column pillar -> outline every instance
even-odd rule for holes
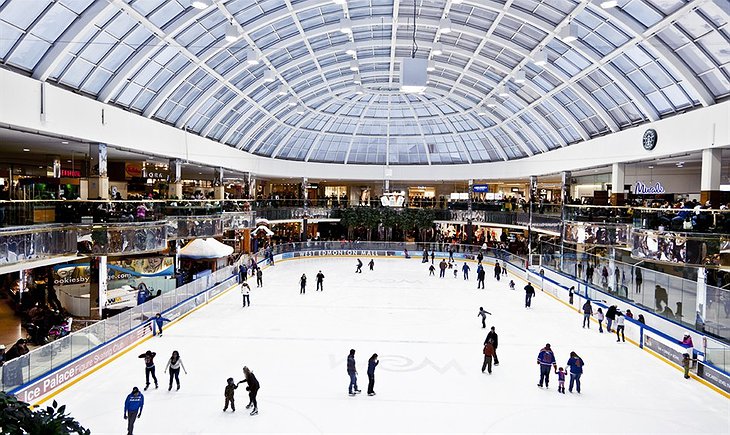
[[[700,199],[703,204],[708,201],[710,201],[712,208],[719,208],[722,197],[720,189],[721,177],[721,160],[722,150],[718,148],[702,149],[701,187],[701,194]]]
[[[570,203],[570,194],[572,173],[569,171],[563,171],[561,174],[561,235],[562,235],[560,243],[560,270],[564,272],[564,251],[565,229],[565,222],[568,217],[566,205]],[[576,258],[576,263],[580,263],[580,260]],[[578,275],[576,270],[576,276]]]
[[[302,226],[301,241],[307,241],[307,233],[308,227],[307,214],[308,204],[307,206],[308,196],[308,178],[303,176],[301,185],[302,199],[303,210],[304,210],[302,221]]]
[[[624,193],[625,177],[625,163],[612,163],[612,173],[611,177],[612,189],[610,200],[611,205],[616,206],[624,204],[626,198]]]
[[[219,200],[225,199],[225,188],[223,184],[224,171],[222,167],[214,168],[214,177],[213,181],[214,191],[214,199]]]
[[[528,268],[532,262],[531,254],[532,256],[532,233],[531,229],[532,225],[533,211],[534,203],[537,196],[537,176],[529,176],[529,186],[528,211],[529,215],[528,226],[528,249],[527,264]]]
[[[247,199],[256,199],[256,179],[254,175],[249,172],[248,171],[245,175],[246,184],[247,188],[246,192],[247,196]]]
[[[99,144],[90,144],[90,149],[89,154],[91,159],[88,182],[88,199],[94,199],[100,198],[103,199],[109,199],[109,184],[107,166],[107,144],[97,143]]]
[[[168,185],[168,197],[173,198],[182,199],[182,184],[181,177],[182,161],[179,159],[170,159],[168,164],[170,177]]]
[[[92,258],[90,272],[91,272],[90,291],[90,316],[93,318],[103,318],[103,309],[106,304],[107,284],[107,256],[99,256]]]

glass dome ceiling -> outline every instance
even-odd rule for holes
[[[258,155],[282,159],[353,164],[452,164],[519,159],[713,103],[730,96],[730,45],[729,4],[727,0],[618,0],[618,7],[602,9],[602,0],[416,0],[416,57],[432,60],[426,92],[406,95],[399,90],[400,59],[411,55],[414,28],[412,0],[199,0],[203,9],[194,8],[190,0],[0,0],[0,61],[2,65],[145,116]],[[361,85],[356,84],[352,66],[357,65]],[[340,31],[349,18],[351,33]],[[448,34],[442,19],[451,20]],[[566,35],[578,38],[566,43]],[[225,38],[240,33],[239,39]]]

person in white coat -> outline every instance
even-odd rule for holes
[[[180,389],[179,373],[181,368],[187,375],[187,372],[183,364],[178,351],[173,351],[165,369],[166,374],[169,368],[170,375],[168,391],[172,390],[173,378],[176,382],[177,387],[176,390]]]
[[[250,301],[249,297],[250,293],[250,289],[249,285],[245,282],[241,284],[241,290],[243,307],[250,306]]]

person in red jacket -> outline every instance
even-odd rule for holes
[[[484,359],[482,367],[482,374],[487,369],[490,375],[492,371],[492,359],[495,354],[495,350],[491,339],[488,339],[486,344],[483,350],[484,355]]]

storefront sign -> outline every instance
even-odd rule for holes
[[[489,185],[485,184],[477,184],[473,185],[473,192],[481,193],[482,192],[489,192]]]
[[[656,184],[652,186],[646,186],[642,181],[637,181],[634,190],[634,194],[642,195],[664,194],[665,190],[660,182],[656,182]]]
[[[143,164],[140,162],[127,162],[125,165],[125,178],[131,178],[142,177],[143,173]]]
[[[168,174],[164,172],[158,171],[146,171],[144,177],[150,179],[154,179],[167,180],[168,178]]]
[[[61,169],[60,174],[61,177],[78,178],[82,177],[81,176],[81,172],[77,170],[75,170]]]

